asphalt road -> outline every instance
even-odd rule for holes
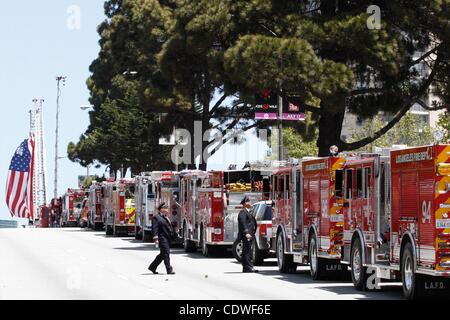
[[[279,274],[275,259],[269,259],[264,266],[258,267],[260,274],[243,274],[241,265],[233,259],[230,252],[225,257],[205,258],[199,253],[186,254],[182,249],[173,249],[171,257],[176,275],[166,276],[163,264],[158,268],[160,275],[154,275],[147,270],[148,265],[158,253],[153,244],[144,244],[131,238],[120,238],[106,237],[104,232],[96,232],[79,229],[0,229],[0,299],[14,300],[19,299],[41,299],[45,300],[62,299],[88,300],[107,299],[133,300],[137,299],[154,300],[240,300],[245,299],[258,300],[303,299],[308,300],[349,299],[402,299],[401,285],[397,283],[382,284],[381,290],[373,292],[357,292],[349,280],[331,281],[312,281],[309,275],[309,267],[299,267],[296,274]]]

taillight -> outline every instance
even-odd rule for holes
[[[260,235],[265,235],[263,236],[267,235],[267,224],[261,224],[259,227],[259,231]]]
[[[124,195],[121,195],[120,198],[119,202],[120,214],[120,220],[123,221],[125,220],[125,199]]]

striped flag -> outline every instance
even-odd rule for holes
[[[26,218],[34,221],[33,189],[34,146],[35,148],[34,134],[28,139],[24,140],[15,152],[10,165],[7,181],[6,190],[6,202],[11,214],[13,217]]]

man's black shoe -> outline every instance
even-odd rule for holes
[[[255,269],[250,269],[248,270],[244,270],[243,273],[257,273],[260,271]]]
[[[174,273],[173,268],[171,268],[167,270],[167,274],[170,275],[176,274],[175,273],[175,271]]]
[[[160,274],[155,270],[157,269],[152,269],[151,266],[147,269],[150,271],[154,274]]]

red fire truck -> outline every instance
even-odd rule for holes
[[[62,198],[62,207],[61,226],[64,227],[70,227],[70,226],[74,227],[78,226],[78,221],[80,217],[82,208],[82,203],[86,193],[82,190],[77,190],[69,189]]]
[[[140,176],[136,176],[136,185],[135,200],[136,212],[135,235],[135,239],[139,240],[143,240],[145,242],[152,242],[152,218],[155,212],[156,208],[156,203],[155,184],[153,180],[150,172],[143,172]]]
[[[209,173],[197,170],[181,172],[181,200],[182,212],[181,216],[182,220],[183,239],[184,247],[186,252],[195,252],[200,246],[204,255],[209,256],[212,245],[219,245],[223,244],[224,236],[223,214],[224,208],[224,203],[223,172]]]
[[[154,206],[156,208],[164,202],[168,205],[170,215],[169,215],[175,234],[175,239],[173,239],[172,244],[179,245],[183,243],[181,224],[182,220],[180,212],[181,206],[178,201],[180,196],[180,175],[178,172],[168,171],[155,171],[151,173],[151,182],[153,187],[155,198]],[[150,215],[157,213],[150,211]],[[150,200],[152,203],[151,197],[152,192],[150,195]],[[150,207],[154,205],[150,203]]]
[[[103,183],[93,182],[89,190],[89,216],[88,214],[89,220],[89,225],[91,229],[98,230],[102,230],[104,225],[103,208],[103,197],[104,191],[106,187]]]
[[[237,236],[237,231],[234,227],[234,220],[242,207],[240,203],[244,196],[249,196],[253,202],[262,200],[264,184],[261,171],[248,169],[244,170],[214,171],[206,172],[197,170],[181,172],[181,195],[182,215],[184,246],[187,252],[195,251],[200,247],[204,256],[209,256],[214,248],[231,248]],[[267,191],[269,190],[269,181],[265,180]]]
[[[424,293],[434,293],[448,289],[448,279],[450,272],[450,145],[435,145],[391,151],[389,157],[372,154],[358,156],[347,160],[344,170],[343,188],[344,208],[344,231],[343,262],[350,264],[353,283],[358,290],[371,289],[376,288],[378,279],[391,279],[402,280],[404,296],[410,300]]]
[[[320,158],[304,159],[300,165],[292,164],[274,169],[272,177],[272,198],[274,205],[271,246],[271,250],[276,252],[278,265],[280,272],[295,272],[297,265],[309,262],[311,275],[315,280],[338,273],[345,269],[340,263],[343,232],[343,221],[342,208],[343,204],[339,197],[340,190],[336,187],[336,181],[339,182],[340,174],[345,163],[345,157],[338,156]]]
[[[135,183],[134,179],[127,179],[123,178],[116,182],[111,182],[107,183],[105,199],[106,209],[106,234],[117,236],[122,235],[126,236],[131,233],[134,234],[135,230],[135,210],[134,201]]]

